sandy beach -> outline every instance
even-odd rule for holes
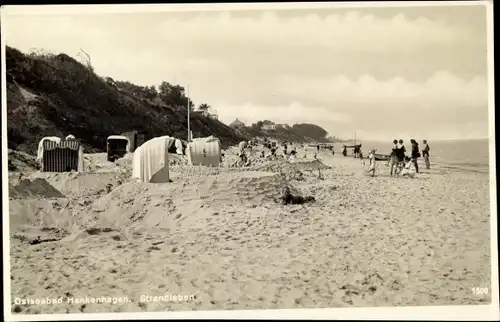
[[[104,154],[89,154],[85,156],[86,173],[24,173],[22,177],[32,181],[19,184],[19,174],[11,173],[10,228],[12,313],[57,313],[131,312],[177,310],[269,309],[385,306],[486,304],[491,301],[490,294],[475,296],[470,289],[490,286],[490,211],[488,174],[449,169],[431,168],[413,178],[391,178],[383,162],[379,162],[375,178],[364,176],[361,160],[321,152],[318,160],[302,159],[303,151],[298,152],[300,163],[277,161],[255,164],[248,169],[170,167],[171,183],[161,184],[139,183],[130,178],[131,158],[121,159],[115,164],[107,162]],[[296,192],[315,197],[316,202],[302,205],[284,205],[274,202],[284,184],[290,184]],[[47,298],[59,300],[57,304],[15,304],[22,299],[43,300]],[[236,157],[233,149],[225,152],[228,160]],[[110,303],[96,299],[111,297]],[[303,174],[302,179],[295,175],[297,170]]]

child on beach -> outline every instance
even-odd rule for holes
[[[403,169],[401,170],[400,174],[401,176],[405,176],[413,178],[415,176],[416,172],[414,168],[412,167],[414,164],[413,159],[407,156],[405,158],[405,165]]]
[[[376,150],[375,149],[371,149],[369,152],[368,158],[369,160],[369,167],[367,171],[367,174],[373,176],[371,177],[375,176],[376,164],[375,156],[374,155]]]

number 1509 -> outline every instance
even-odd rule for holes
[[[484,288],[474,287],[476,288],[472,288],[472,293],[475,295],[484,295],[488,294],[488,288]]]

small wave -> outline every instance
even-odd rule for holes
[[[462,171],[480,173],[485,173],[485,174],[489,173],[489,165],[480,163],[436,163],[437,166],[443,169],[455,170]]]

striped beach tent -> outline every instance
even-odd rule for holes
[[[187,157],[189,165],[197,165],[214,167],[218,167],[221,162],[222,154],[220,140],[213,136],[203,138],[198,138],[189,143],[186,152]]]
[[[74,171],[83,172],[83,148],[78,140],[62,140],[58,143],[50,140],[43,140],[42,172],[69,172]]]
[[[43,145],[45,141],[52,141],[56,143],[62,142],[60,137],[52,136],[47,136],[49,137],[44,137],[40,140],[37,153],[37,160],[40,161],[43,159],[43,154],[44,148],[43,150]]]

